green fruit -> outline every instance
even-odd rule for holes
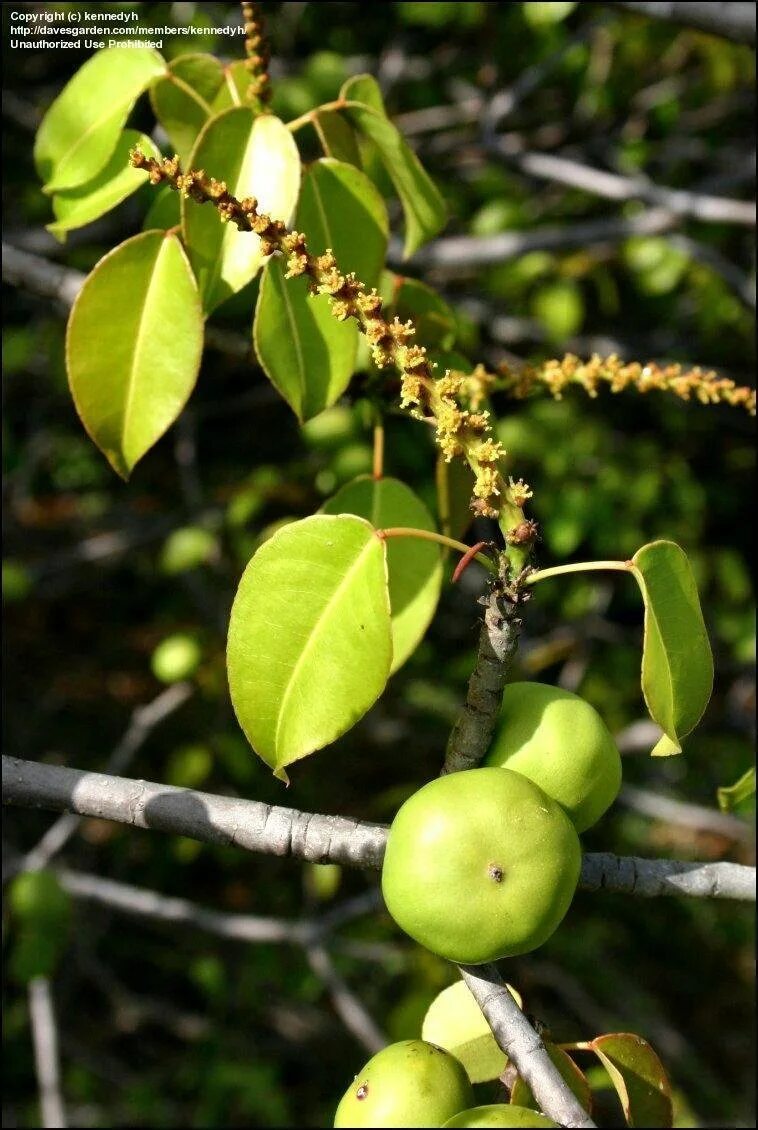
[[[388,1046],[373,1057],[356,1077],[337,1108],[334,1127],[431,1127],[440,1126],[474,1100],[474,1094],[464,1068],[452,1054],[423,1040],[406,1040]]]
[[[443,1125],[447,1128],[512,1127],[555,1127],[559,1125],[547,1117],[534,1111],[520,1106],[501,1104],[493,1104],[465,1110],[456,1115]]]
[[[612,735],[595,709],[578,696],[562,689],[535,682],[522,682],[508,685],[505,690],[502,708],[495,736],[485,761],[486,765],[506,767],[528,777],[564,808],[579,832],[586,830],[598,820],[617,796],[621,782],[621,760]]]
[[[382,873],[382,891],[389,912],[403,930],[434,953],[459,963],[478,964],[537,949],[554,932],[569,908],[580,874],[581,852],[576,831],[561,807],[523,775],[501,768],[479,768],[434,779],[409,798],[399,810],[390,828]]]
[[[177,633],[166,638],[156,647],[151,659],[151,669],[156,678],[165,683],[173,683],[189,677],[194,674],[200,662],[201,652],[198,642],[191,636],[184,633]]]

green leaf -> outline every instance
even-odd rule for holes
[[[190,159],[191,167],[207,169],[217,179],[225,182],[229,191],[238,198],[255,197],[261,211],[286,223],[290,222],[300,188],[300,158],[291,134],[279,119],[269,114],[256,116],[249,107],[234,107],[211,119],[200,133]],[[185,244],[198,282],[206,315],[250,282],[264,263],[259,236],[249,232],[241,232],[232,224],[224,224],[213,206],[182,199],[182,225]]]
[[[85,226],[114,208],[148,180],[148,174],[143,170],[132,167],[129,163],[129,151],[137,144],[146,155],[159,159],[160,152],[148,136],[133,130],[124,130],[111,157],[93,179],[73,189],[55,194],[51,203],[56,221],[47,225],[47,230],[57,237],[65,236],[66,232]]]
[[[470,991],[463,981],[459,981],[440,992],[431,1004],[424,1018],[421,1033],[423,1039],[449,1051],[462,1063],[472,1083],[485,1082],[496,1079],[502,1074],[507,1062],[507,1057],[497,1044],[487,1021]],[[508,989],[521,1009],[522,1001],[517,991],[509,984]]]
[[[353,165],[326,157],[311,164],[304,179],[295,223],[297,228],[305,233],[311,253],[321,254],[328,248],[332,249],[342,272],[353,272],[371,288],[376,284],[385,259],[389,227],[386,207],[381,196],[371,181]]]
[[[377,700],[388,679],[392,656],[389,601],[384,543],[366,521],[350,515],[315,515],[282,528],[260,547],[244,571],[231,612],[227,651],[227,665],[231,698],[239,723],[254,749],[280,779],[286,780],[285,766],[334,741],[357,721]]]
[[[713,681],[713,661],[694,578],[686,555],[678,545],[669,541],[657,541],[642,547],[632,558],[633,571],[641,590],[645,608],[642,672],[642,690],[651,717],[664,730],[664,736],[651,753],[655,756],[665,756],[681,752],[680,740],[693,729],[703,714],[710,697]]]
[[[196,139],[206,122],[214,113],[212,106],[225,84],[225,74],[221,64],[212,54],[190,53],[178,57],[169,65],[166,76],[152,87],[150,97],[155,116],[165,130],[171,144],[184,166],[190,154]]]
[[[590,1087],[585,1076],[569,1055],[562,1049],[547,1040],[544,1045],[552,1061],[568,1086],[583,1108],[590,1114],[592,1109],[592,1096]],[[520,1075],[518,1076],[511,1090],[510,1100],[511,1104],[539,1111],[539,1105],[530,1088]]]
[[[439,598],[442,578],[441,552],[439,546],[432,542],[411,538],[387,538],[387,564],[392,625],[393,655],[392,674],[410,657],[422,638],[435,612]],[[322,512],[330,514],[350,513],[366,519],[377,529],[401,526],[433,531],[436,527],[424,503],[401,481],[391,478],[374,479],[366,474],[347,484],[323,505]]]
[[[116,146],[122,129],[137,98],[157,78],[166,72],[166,63],[156,51],[146,48],[120,49],[98,50],[76,73],[50,107],[37,132],[34,149],[35,165],[47,193],[73,188],[92,179],[107,162]]]
[[[198,373],[202,351],[203,323],[196,284],[178,237],[154,230],[131,238],[101,259],[85,282],[72,309],[67,328],[66,355],[69,382],[76,408],[87,432],[121,477],[126,479],[137,462],[173,423],[190,395]]]
[[[731,786],[718,787],[717,796],[719,807],[723,812],[731,812],[742,802],[754,794],[756,790],[756,772],[755,767],[751,767]]]
[[[306,278],[286,279],[286,265],[279,259],[272,259],[265,267],[261,282],[253,329],[256,354],[265,373],[302,422],[315,416],[336,401],[346,388],[353,373],[358,340],[358,329],[354,322],[337,322],[331,314],[327,296],[309,296],[308,283]]]
[[[142,225],[142,231],[161,229],[165,230],[181,225],[181,196],[169,185],[164,183],[152,196],[152,201]]]
[[[346,98],[342,113],[363,138],[374,144],[384,166],[394,185],[403,207],[406,227],[404,253],[407,257],[440,231],[446,220],[446,208],[442,196],[401,134],[386,116],[378,86],[370,76],[355,76],[342,88],[341,97]]]
[[[448,464],[442,455],[438,455],[436,473],[438,516],[441,530],[448,536],[459,539],[463,537],[471,524],[474,516],[470,508],[475,482],[474,474],[468,464],[459,459],[454,459]]]
[[[360,169],[363,165],[355,133],[351,126],[337,111],[325,110],[320,109],[314,113],[313,124],[322,146],[325,155],[353,165]]]
[[[307,278],[286,280],[283,262],[273,260],[265,267],[254,323],[254,337],[257,355],[266,374],[303,422],[334,403],[346,387],[354,371],[359,330],[353,321],[337,322],[331,313],[327,296],[310,297]],[[294,226],[305,234],[311,251],[316,255],[332,248],[342,271],[353,271],[370,286],[377,279],[386,252],[388,225],[385,204],[372,184],[358,169],[330,158],[312,163],[304,179]]]
[[[214,115],[232,107],[246,105],[246,95],[250,82],[250,73],[246,66],[245,60],[238,59],[222,68],[223,82],[212,102],[212,111]]]
[[[621,1102],[625,1118],[629,1127],[652,1127],[667,1128],[672,1126],[672,1107],[670,1086],[663,1066],[650,1045],[640,1037],[629,1033],[603,1035],[589,1042],[589,1046],[596,1054],[608,1072]]]

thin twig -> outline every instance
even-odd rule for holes
[[[330,815],[318,815],[246,800],[21,760],[3,755],[3,803],[22,807],[68,811],[217,844],[234,845],[244,850],[378,870],[382,865],[388,827]],[[590,853],[584,857],[580,885],[581,889],[625,892],[643,895],[680,895],[749,901],[755,900],[755,868],[731,863],[708,863],[637,859]]]
[[[459,966],[461,975],[477,1002],[489,1025],[498,1044],[518,1070],[519,1074],[530,1087],[543,1112],[563,1127],[593,1128],[595,1124],[576,1098],[549,1057],[543,1041],[519,1007],[494,965]]]
[[[41,1111],[41,1126],[48,1128],[66,1128],[67,1122],[61,1090],[58,1036],[50,982],[47,977],[37,976],[30,981],[28,987],[29,1013],[33,1039],[35,1064]]]

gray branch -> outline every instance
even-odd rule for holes
[[[493,588],[486,600],[484,620],[482,624],[476,663],[469,680],[466,702],[452,729],[448,742],[443,770],[445,774],[471,769],[479,764],[490,746],[502,701],[503,691],[510,666],[517,649],[522,622],[516,614],[519,606]]]
[[[28,987],[29,1011],[34,1050],[35,1067],[40,1100],[41,1118],[40,1125],[46,1128],[65,1128],[67,1124],[60,1083],[60,1070],[57,1028],[50,982],[46,977],[39,976],[32,979]]]
[[[461,976],[477,1001],[499,1045],[516,1067],[520,1075],[530,1087],[542,1111],[561,1126],[591,1128],[596,1125],[573,1094],[552,1062],[543,1042],[515,1001],[494,965],[460,966]]]
[[[251,801],[27,761],[3,755],[2,774],[3,804],[70,812],[196,839],[203,842],[236,846],[244,850],[280,856],[292,856],[319,863],[332,862],[368,869],[381,869],[388,827],[336,816],[313,814]],[[592,852],[584,857],[580,888],[632,893],[649,897],[656,895],[703,896],[744,901],[755,900],[755,868],[731,863],[701,863],[636,859]]]
[[[714,2],[710,0],[698,2],[656,0],[656,2],[625,2],[621,0],[611,5],[655,19],[669,21],[702,30],[731,40],[738,43],[755,44],[756,32],[756,13],[755,4],[751,2]]]
[[[676,894],[685,894],[692,897],[725,898],[756,901],[756,868],[728,862],[702,863],[662,860],[646,860],[633,857],[620,857],[607,853],[594,853],[584,856],[581,882],[583,889],[591,891],[601,889],[647,897]]]

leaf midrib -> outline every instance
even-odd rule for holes
[[[367,540],[352,564],[344,575],[320,612],[300,654],[293,667],[286,685],[279,710],[274,738],[274,747],[277,758],[277,766],[281,768],[283,764],[279,758],[279,739],[288,701],[305,658],[313,647],[314,639],[318,637],[320,629],[329,611],[341,594],[368,552],[373,550],[374,535],[372,530]]]
[[[173,236],[161,237],[161,245],[156,256],[140,310],[137,330],[127,384],[127,393],[122,422],[121,435],[121,443],[122,455],[127,466],[131,469],[126,450],[126,441],[134,399],[135,389],[137,382],[137,360],[140,352],[144,331],[146,319],[145,315],[153,288],[156,282],[164,250],[169,244]]]

